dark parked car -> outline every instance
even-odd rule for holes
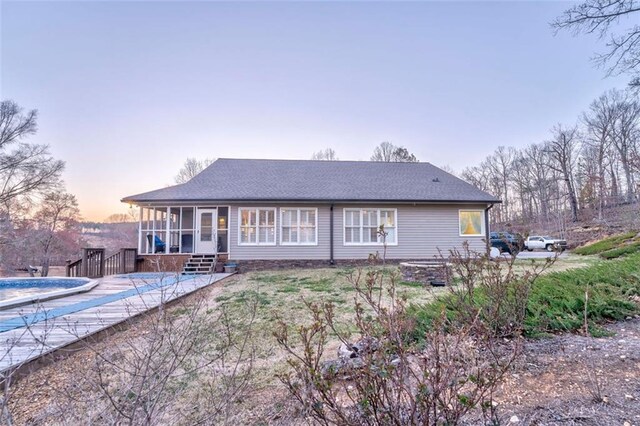
[[[511,254],[516,254],[522,250],[524,246],[524,241],[523,237],[519,234],[514,234],[507,232],[490,232],[490,242],[491,246],[499,249],[501,253],[504,252]]]

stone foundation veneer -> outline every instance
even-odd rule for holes
[[[345,259],[335,260],[332,265],[329,260],[306,260],[302,259],[296,260],[236,260],[230,259],[229,262],[237,263],[239,272],[263,271],[276,270],[299,269],[310,269],[340,267],[364,267],[373,265],[382,266],[381,260],[375,263],[365,259]],[[447,274],[446,269],[441,266],[440,267],[430,268],[429,272],[410,272],[415,268],[407,268],[400,266],[404,280],[426,282],[422,280],[428,278],[438,280],[447,281]],[[444,262],[436,260],[414,259],[388,259],[385,265],[392,266],[398,266],[402,263],[421,262],[435,263],[444,265]]]
[[[403,262],[400,265],[403,281],[414,282],[419,282],[428,285],[434,282],[440,282],[445,284],[449,284],[451,273],[450,266],[444,261],[439,260],[437,261],[425,261]]]

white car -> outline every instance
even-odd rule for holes
[[[525,247],[528,251],[532,251],[535,249],[543,249],[551,252],[552,251],[560,250],[561,251],[565,250],[567,246],[567,242],[563,239],[559,239],[548,236],[529,236],[524,243]]]

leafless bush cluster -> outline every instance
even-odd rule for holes
[[[464,253],[452,252],[450,261],[457,284],[451,288],[451,310],[438,312],[416,340],[416,324],[404,298],[398,292],[398,274],[387,275],[381,270],[354,273],[350,279],[356,290],[355,319],[350,331],[359,336],[359,344],[354,346],[349,340],[350,334],[343,325],[336,323],[332,303],[306,303],[312,320],[307,324],[295,326],[280,320],[275,337],[289,355],[290,371],[279,377],[300,405],[303,416],[309,416],[322,424],[371,425],[419,424],[423,425],[456,424],[470,416],[491,425],[498,420],[492,398],[497,385],[520,354],[522,342],[521,335],[526,300],[532,282],[545,266],[536,267],[523,273],[517,273],[512,262],[492,263],[486,256],[474,255],[466,247]],[[334,336],[358,353],[347,360],[327,361],[326,350]],[[479,308],[473,301],[479,289],[485,293],[487,302]]]
[[[96,350],[92,344],[87,346],[95,354],[89,383],[84,383],[92,392],[69,393],[70,402],[87,395],[98,399],[98,406],[103,407],[94,413],[100,420],[115,424],[191,424],[217,422],[224,423],[228,417],[233,404],[247,392],[253,364],[254,353],[251,343],[251,327],[255,314],[255,306],[249,306],[247,320],[242,324],[233,322],[224,307],[215,313],[207,311],[203,298],[167,311],[163,305],[156,311],[145,315],[146,324],[141,334],[125,338],[106,350]]]
[[[440,257],[443,262],[449,262],[450,280],[456,284],[449,287],[451,297],[449,307],[455,315],[455,319],[465,324],[471,324],[479,317],[483,327],[487,327],[494,338],[518,336],[522,334],[530,291],[535,280],[556,261],[558,255],[544,259],[539,263],[533,262],[525,267],[520,268],[516,267],[516,256],[511,256],[492,261],[485,255],[475,252],[465,242],[461,250],[451,250],[446,258],[441,253]]]

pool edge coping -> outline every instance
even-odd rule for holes
[[[90,291],[99,284],[99,280],[94,279],[90,279],[87,283],[80,286],[48,292],[37,295],[26,296],[10,299],[0,302],[0,311],[7,309],[24,305],[38,303],[74,294],[82,293]],[[71,277],[19,277],[19,279],[26,280],[52,280],[64,278],[68,279]],[[76,278],[79,279],[87,279],[89,278]]]

